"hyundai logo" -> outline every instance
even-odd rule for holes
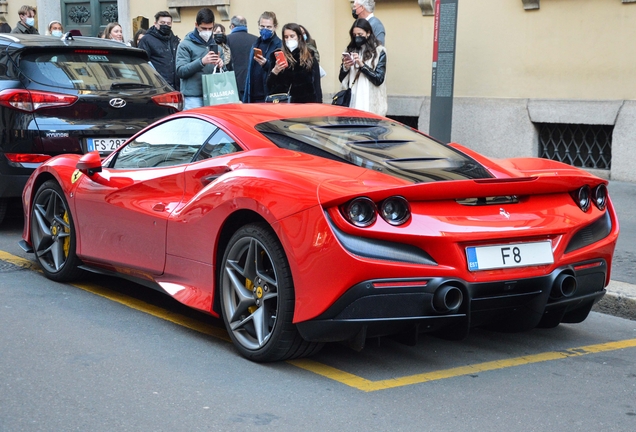
[[[114,98],[110,100],[109,103],[113,108],[122,108],[126,106],[126,102],[124,99],[118,98]]]

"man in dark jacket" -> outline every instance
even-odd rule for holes
[[[278,23],[274,12],[265,11],[259,18],[259,25],[260,35],[252,48],[250,55],[250,60],[247,72],[243,102],[263,102],[269,93],[266,84],[267,76],[274,64],[270,64],[270,57],[273,52],[282,47],[282,40],[275,34]],[[255,54],[253,49],[259,49],[263,54]]]
[[[11,32],[11,33],[30,34],[39,34],[38,30],[34,27],[36,11],[32,6],[25,5],[20,8],[18,12],[20,20]]]
[[[231,32],[227,37],[227,43],[232,54],[232,59],[234,71],[241,101],[243,99],[248,68],[251,60],[250,56],[252,47],[256,42],[258,38],[254,35],[247,32],[247,22],[245,18],[241,16],[233,16],[230,25]]]
[[[172,23],[172,17],[168,11],[160,11],[155,16],[155,23],[146,33],[139,43],[138,47],[146,51],[152,64],[157,71],[174,89],[179,90],[179,80],[176,76],[176,54],[180,39],[174,35],[171,29]]]

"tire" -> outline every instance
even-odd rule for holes
[[[31,210],[30,227],[31,241],[35,255],[46,277],[52,280],[60,282],[68,282],[78,278],[84,272],[77,267],[82,264],[76,255],[76,238],[72,216],[63,192],[57,182],[50,180],[42,184],[35,195]]]
[[[239,229],[231,238],[225,252],[220,270],[220,295],[222,315],[229,334],[238,351],[249,360],[260,362],[279,361],[313,354],[319,350],[322,344],[307,342],[301,337],[292,321],[294,312],[294,288],[290,269],[282,245],[266,224],[249,224]]]

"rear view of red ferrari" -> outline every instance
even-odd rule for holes
[[[34,253],[46,276],[59,282],[79,278],[85,271],[117,275],[151,286],[192,307],[222,317],[238,352],[253,361],[275,361],[310,355],[318,351],[325,342],[346,341],[360,350],[368,337],[392,335],[407,343],[415,343],[420,332],[435,332],[451,338],[464,338],[475,325],[512,332],[584,321],[592,307],[605,293],[619,226],[606,186],[606,181],[571,166],[535,157],[493,161],[457,144],[445,145],[394,121],[351,109],[324,105],[250,104],[197,109],[172,115],[144,129],[102,161],[97,153],[58,156],[44,163],[30,177],[23,196],[26,222],[21,246]]]

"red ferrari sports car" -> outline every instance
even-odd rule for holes
[[[124,277],[161,290],[186,305],[222,318],[239,353],[253,361],[275,361],[314,354],[327,341],[346,341],[361,350],[367,338],[390,335],[407,343],[414,343],[421,332],[435,332],[450,338],[463,338],[473,326],[484,326],[511,332],[583,321],[592,307],[605,293],[619,226],[604,180],[569,165],[536,158],[490,159],[457,144],[446,145],[388,118],[331,105],[236,104],[191,110],[171,115],[137,134],[102,161],[97,153],[58,156],[44,163],[32,175],[23,194],[26,221],[21,245],[35,255],[47,278],[66,282],[88,271]]]

